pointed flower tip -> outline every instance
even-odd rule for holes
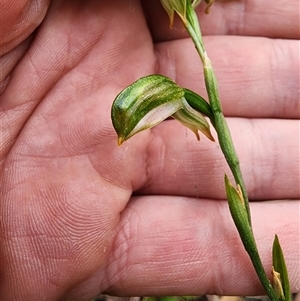
[[[174,11],[170,11],[170,13],[168,10],[167,12],[169,16],[169,22],[170,20],[169,27],[171,29],[173,29],[174,23]]]
[[[173,29],[174,24],[174,20],[171,20],[170,18],[169,28],[172,29]]]
[[[207,136],[210,141],[215,142],[215,141],[214,137],[210,135],[211,136]]]
[[[210,141],[215,142],[215,140],[211,133],[209,129],[207,130],[201,130],[201,131]],[[200,136],[198,130],[194,131],[194,132],[198,141],[202,140],[200,138]]]
[[[121,146],[124,141],[125,141],[124,138],[119,136],[117,142],[118,146]]]
[[[207,129],[209,130],[204,133],[207,138],[213,142],[215,142],[215,140],[211,133],[209,129]]]
[[[169,16],[170,20],[170,28],[173,28],[173,26],[174,12],[176,12],[183,22],[186,27],[187,25],[186,11],[187,1],[185,0],[161,0],[161,3],[164,8]]]
[[[213,4],[215,0],[205,0],[205,1],[207,4],[207,6],[205,10],[205,13],[208,14],[210,13],[210,8]]]

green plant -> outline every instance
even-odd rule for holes
[[[206,88],[209,102],[190,90],[180,87],[170,79],[161,75],[152,75],[141,78],[125,89],[116,97],[112,107],[112,121],[118,136],[119,145],[137,133],[154,126],[171,116],[193,131],[199,140],[198,129],[211,140],[214,140],[210,132],[210,127],[204,116],[209,118],[217,133],[220,146],[234,177],[236,185],[232,185],[225,174],[225,184],[228,202],[231,214],[245,248],[248,253],[254,268],[267,294],[272,301],[291,301],[287,271],[283,255],[277,235],[273,245],[273,278],[270,282],[263,267],[256,245],[252,229],[248,196],[239,164],[239,160],[234,147],[226,120],[223,114],[218,92],[217,82],[211,62],[205,49],[195,8],[202,0],[160,0],[170,18],[170,27],[173,23],[174,13],[177,13],[191,38],[202,62]],[[214,0],[205,0],[209,8]]]

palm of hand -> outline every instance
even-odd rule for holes
[[[180,142],[174,134],[178,131],[185,132],[180,126],[175,124],[172,128],[162,125],[159,136],[148,131],[133,139],[131,143],[118,148],[108,112],[113,99],[120,90],[140,76],[160,71],[150,35],[141,8],[136,2],[116,1],[116,7],[100,2],[53,4],[35,37],[26,41],[28,49],[19,63],[3,95],[3,104],[12,111],[12,122],[6,129],[4,140],[2,187],[3,194],[2,219],[3,242],[1,247],[4,260],[4,274],[8,275],[1,286],[13,288],[3,290],[5,297],[17,300],[20,292],[32,300],[46,295],[49,300],[71,297],[79,300],[105,290],[127,292],[122,283],[132,284],[136,282],[135,275],[130,275],[130,265],[125,258],[124,251],[128,252],[137,262],[143,258],[134,248],[139,248],[132,241],[142,241],[145,230],[163,224],[166,214],[174,215],[173,222],[169,221],[168,227],[173,229],[163,238],[166,255],[179,240],[186,249],[195,247],[195,243],[186,238],[185,228],[191,236],[198,227],[197,222],[187,222],[188,218],[199,215],[198,203],[185,198],[180,204],[167,197],[145,197],[143,205],[134,200],[128,205],[132,192],[139,190],[151,194],[171,194],[196,196],[195,181],[180,183],[179,174],[183,177],[188,176],[190,167],[194,164],[200,169],[200,164],[193,153],[199,150],[197,142],[188,142],[193,151],[186,155],[181,153],[187,145],[187,140]],[[200,197],[222,198],[222,189],[213,190],[209,184],[222,181],[216,167],[208,177],[208,183],[200,192]],[[213,153],[206,155],[206,159],[213,159],[218,148],[202,141],[203,153],[209,149]],[[173,161],[162,158],[175,139],[179,148],[171,151]],[[162,275],[170,271],[170,265],[161,266],[161,261],[156,267]],[[132,285],[130,292],[137,294],[145,292],[145,288]],[[148,281],[147,288],[151,289],[151,279],[147,279],[147,272],[139,281]],[[159,181],[160,173],[169,178],[163,183]],[[157,256],[158,248],[151,248],[152,258]],[[201,169],[188,177],[201,177]],[[224,215],[224,205],[214,205]],[[215,276],[211,275],[203,287],[215,287],[207,283]],[[203,201],[203,208],[210,207],[210,201]],[[143,219],[143,230],[135,229]],[[189,165],[186,170],[181,166],[187,160]],[[182,268],[174,266],[174,274]],[[23,283],[17,289],[16,282]],[[175,261],[182,257],[178,253]],[[164,170],[159,166],[164,162]],[[163,287],[159,292],[165,292]]]
[[[20,77],[8,87],[11,98],[15,97],[16,102],[24,101],[23,113],[32,111],[34,106],[38,106],[23,122],[23,126],[5,162],[4,192],[6,201],[12,205],[10,214],[4,222],[9,226],[15,227],[15,220],[19,220],[20,226],[13,235],[23,246],[23,252],[28,255],[28,259],[20,258],[17,254],[14,260],[14,268],[18,269],[26,264],[30,265],[28,273],[39,283],[41,278],[47,278],[56,286],[63,280],[64,285],[74,285],[74,279],[67,280],[69,273],[75,274],[78,282],[85,280],[95,268],[102,268],[117,230],[120,214],[130,197],[134,185],[139,185],[137,177],[132,184],[136,167],[143,163],[143,158],[136,155],[142,153],[144,148],[141,143],[130,153],[118,148],[108,112],[111,101],[121,88],[143,72],[153,72],[155,63],[151,47],[151,41],[139,6],[134,7],[138,12],[138,17],[133,21],[128,22],[135,14],[127,9],[127,15],[123,14],[124,8],[114,14],[115,7],[88,3],[90,4],[67,4],[51,9],[15,73]],[[124,68],[124,61],[133,69]],[[43,266],[38,274],[32,272]],[[36,289],[29,286],[24,291]],[[34,102],[26,102],[31,98],[35,98]],[[6,281],[17,281],[17,277]],[[124,3],[119,6],[128,6]]]

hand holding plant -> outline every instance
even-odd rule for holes
[[[142,78],[121,92],[116,98],[112,107],[112,121],[117,132],[119,145],[130,137],[143,130],[151,128],[170,116],[177,119],[194,132],[199,140],[198,130],[202,131],[209,139],[214,140],[210,134],[209,127],[202,114],[210,118],[216,130],[223,153],[235,179],[237,188],[233,187],[226,174],[225,179],[226,190],[230,211],[245,248],[249,255],[258,276],[267,294],[272,301],[291,301],[290,287],[286,265],[277,234],[273,244],[272,260],[273,262],[271,283],[264,269],[258,252],[252,229],[248,196],[239,164],[239,160],[236,153],[228,126],[223,114],[218,91],[217,81],[209,58],[206,52],[195,8],[202,1],[184,0],[160,0],[170,18],[170,27],[173,26],[175,11],[181,19],[193,42],[202,62],[205,82],[210,105],[201,97],[195,94],[191,101],[198,106],[196,110],[189,106],[189,93],[185,93],[186,89],[179,87],[168,79],[161,76],[155,75]],[[213,1],[208,1],[208,9]]]
[[[1,1],[0,38],[1,61],[0,130],[0,300],[38,300],[90,300],[100,293],[127,296],[206,294],[255,295],[264,292],[241,242],[229,212],[224,185],[224,171],[234,181],[219,146],[211,105],[205,91],[201,61],[179,18],[174,16],[173,30],[169,29],[170,22],[159,1],[150,0],[33,1],[14,1]],[[299,241],[295,238],[299,237],[299,142],[296,138],[299,132],[298,34],[298,1],[288,1],[277,7],[272,0],[260,1],[216,1],[210,8],[210,15],[205,16],[206,3],[201,3],[198,13],[201,18],[205,47],[217,77],[222,105],[241,164],[251,203],[251,217],[258,250],[270,280],[272,271],[270,248],[277,232],[288,267],[291,292],[299,290]],[[110,115],[113,100],[123,88],[150,74],[160,74],[171,80],[188,103],[175,101],[182,111],[152,129],[140,132],[118,146]],[[199,123],[193,116],[207,116]],[[208,128],[215,142],[208,139]],[[184,127],[181,122],[190,123],[191,128]],[[238,189],[234,183],[232,191],[235,195]],[[201,141],[196,140],[196,131]]]

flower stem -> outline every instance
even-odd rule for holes
[[[227,162],[231,170],[237,185],[240,187],[243,198],[245,211],[246,215],[242,227],[237,227],[244,246],[251,260],[258,277],[260,280],[269,297],[273,301],[278,301],[279,299],[268,278],[264,269],[256,247],[251,224],[251,217],[250,213],[249,202],[245,185],[239,164],[239,160],[234,147],[229,129],[225,118],[222,112],[222,108],[218,92],[217,81],[210,61],[205,50],[197,14],[189,1],[188,0],[186,15],[186,28],[192,39],[203,64],[205,82],[214,121],[214,126],[217,133],[220,146]],[[244,227],[248,229],[247,233],[243,232]],[[249,240],[253,242],[249,245]]]
[[[210,61],[205,50],[199,23],[198,18],[195,11],[191,5],[187,5],[187,24],[186,28],[192,39],[203,64],[205,81],[207,91],[209,100],[215,120],[214,126],[217,132],[218,137],[221,149],[230,168],[235,179],[236,183],[240,185],[243,195],[248,216],[248,221],[251,226],[251,219],[249,206],[249,202],[243,177],[240,169],[239,160],[234,147],[229,129],[225,118],[222,112],[221,102],[219,98],[216,78]]]
[[[224,155],[227,162],[233,174],[236,183],[240,185],[243,196],[248,217],[248,221],[251,227],[251,218],[249,206],[249,202],[243,178],[240,167],[239,162],[228,126],[225,118],[222,112],[221,104],[219,98],[217,85],[216,78],[209,59],[205,51],[204,56],[204,74],[207,91],[212,110],[215,120],[215,126],[218,136],[219,143]]]

